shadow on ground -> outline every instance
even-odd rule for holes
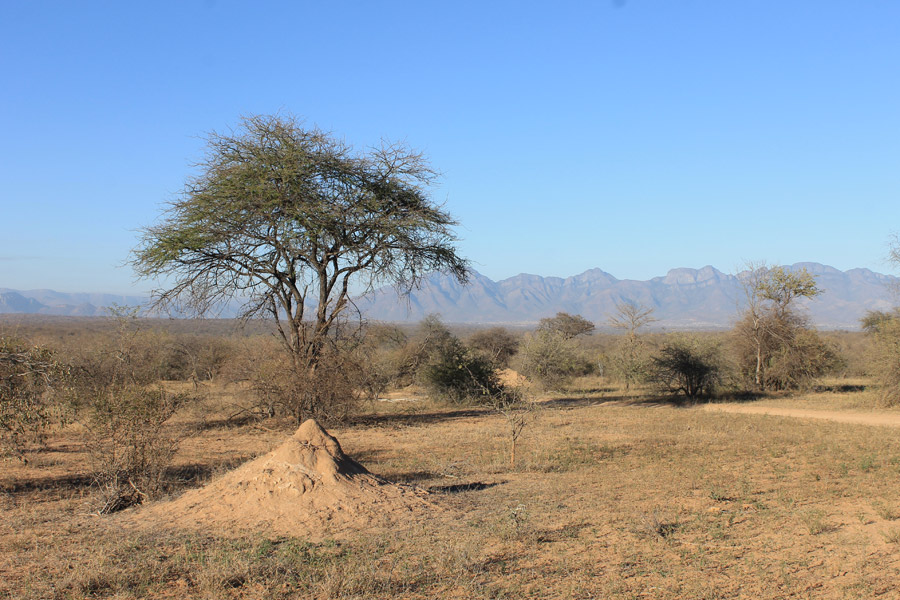
[[[732,393],[722,394],[694,399],[688,399],[683,396],[671,395],[658,395],[654,394],[638,396],[628,395],[593,397],[584,395],[546,399],[539,401],[540,405],[547,408],[566,409],[603,406],[618,406],[687,408],[698,405],[720,403],[747,403],[774,397],[772,393],[745,392]],[[845,386],[833,386],[827,391],[853,391],[857,388],[864,389],[864,386],[843,385]]]
[[[427,488],[430,493],[455,494],[473,491],[479,491],[504,484],[506,482],[500,481],[502,482],[474,482],[440,486],[430,486]]]
[[[53,497],[64,497],[76,492],[85,491],[97,485],[97,478],[91,473],[72,473],[56,476],[24,477],[0,480],[0,493],[12,496],[31,494],[41,494]],[[217,474],[234,468],[254,457],[242,457],[208,462],[184,464],[167,468],[164,476],[166,492],[172,492],[187,488],[198,487],[206,483]]]
[[[361,415],[348,420],[347,425],[364,427],[377,426],[416,426],[427,425],[449,421],[463,419],[481,417],[492,412],[487,408],[474,408],[469,408],[441,411],[435,411],[419,413],[376,415]]]
[[[83,489],[91,487],[95,481],[94,477],[88,474],[64,474],[66,475],[22,478],[0,481],[0,492],[11,496],[44,492],[57,493]]]
[[[861,392],[866,390],[868,386],[861,384],[836,384],[832,385],[819,385],[814,388],[815,391],[821,393],[848,393]]]

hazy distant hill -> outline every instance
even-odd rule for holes
[[[92,293],[63,293],[47,289],[22,291],[0,288],[0,313],[16,313],[39,314],[67,316],[104,316],[109,314],[107,308],[114,305],[123,306],[139,306],[147,303],[147,297]]]
[[[391,290],[381,290],[359,305],[369,317],[392,321],[415,321],[430,313],[440,313],[445,321],[464,323],[531,323],[560,311],[580,314],[600,325],[615,311],[615,303],[628,298],[654,308],[658,326],[672,328],[718,328],[730,326],[743,299],[743,292],[736,277],[707,266],[700,269],[679,268],[648,281],[620,280],[597,268],[565,279],[522,274],[496,282],[476,273],[465,288],[445,276],[432,275],[421,289],[413,293],[408,300],[400,298]],[[898,278],[862,269],[853,269],[845,272],[817,263],[797,263],[790,268],[804,267],[817,276],[818,285],[826,292],[813,301],[804,302],[817,326],[828,328],[858,328],[859,318],[869,309],[886,309],[893,305],[888,286]]]
[[[679,268],[648,281],[620,280],[597,268],[566,278],[522,274],[496,282],[478,273],[473,273],[469,285],[463,287],[448,277],[437,274],[430,276],[422,287],[407,298],[399,297],[392,288],[384,288],[357,303],[369,318],[387,321],[416,321],[431,313],[440,313],[446,322],[528,324],[561,311],[580,314],[599,324],[604,323],[619,300],[630,299],[655,308],[656,326],[671,328],[720,328],[730,326],[742,300],[742,291],[736,277],[707,266],[700,269]],[[893,305],[888,284],[899,282],[897,278],[863,269],[853,269],[845,272],[817,263],[797,263],[790,268],[804,267],[817,276],[818,285],[825,291],[819,298],[805,303],[815,324],[825,328],[858,328],[859,318],[869,309],[887,309]],[[147,298],[104,294],[68,294],[47,290],[18,291],[0,288],[0,313],[20,313],[91,316],[108,314],[104,308],[114,304],[132,306],[146,304]]]

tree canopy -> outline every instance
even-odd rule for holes
[[[655,309],[653,307],[645,306],[631,299],[625,299],[615,303],[616,314],[609,317],[608,322],[612,327],[627,332],[629,338],[634,339],[639,329],[658,320],[652,316]]]
[[[838,361],[837,353],[810,328],[807,317],[796,309],[796,301],[802,298],[814,298],[822,293],[813,275],[804,268],[792,271],[780,266],[769,266],[764,263],[751,263],[740,276],[748,304],[735,328],[742,370],[753,379],[755,386],[760,390],[796,387],[822,373]]]
[[[243,317],[266,316],[274,320],[287,350],[298,364],[312,369],[336,323],[346,315],[356,296],[388,283],[409,292],[428,272],[447,271],[464,283],[469,263],[457,254],[454,218],[430,199],[429,190],[438,175],[421,154],[401,144],[385,144],[361,153],[320,129],[304,127],[297,119],[278,116],[244,117],[236,131],[209,134],[199,175],[187,182],[182,196],[170,204],[160,223],[144,229],[141,244],[134,252],[133,265],[140,278],[159,278],[167,284],[154,294],[157,306],[202,313],[233,299],[242,301]]]
[[[567,339],[571,339],[581,335],[586,335],[590,333],[594,330],[595,324],[580,315],[574,315],[564,312],[558,312],[555,316],[541,319],[538,325],[538,329],[556,332],[562,335]]]

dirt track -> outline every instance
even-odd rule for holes
[[[756,414],[811,419],[823,419],[837,422],[877,426],[900,427],[900,413],[872,411],[865,412],[804,409],[769,407],[725,403],[727,404],[706,404],[703,410],[747,414]]]

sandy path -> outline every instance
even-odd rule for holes
[[[725,403],[721,404],[710,404],[704,405],[703,410],[747,414],[757,414],[812,419],[821,419],[845,423],[895,427],[900,427],[900,413],[871,411],[867,412],[822,410],[770,407],[746,405],[740,404]]]

